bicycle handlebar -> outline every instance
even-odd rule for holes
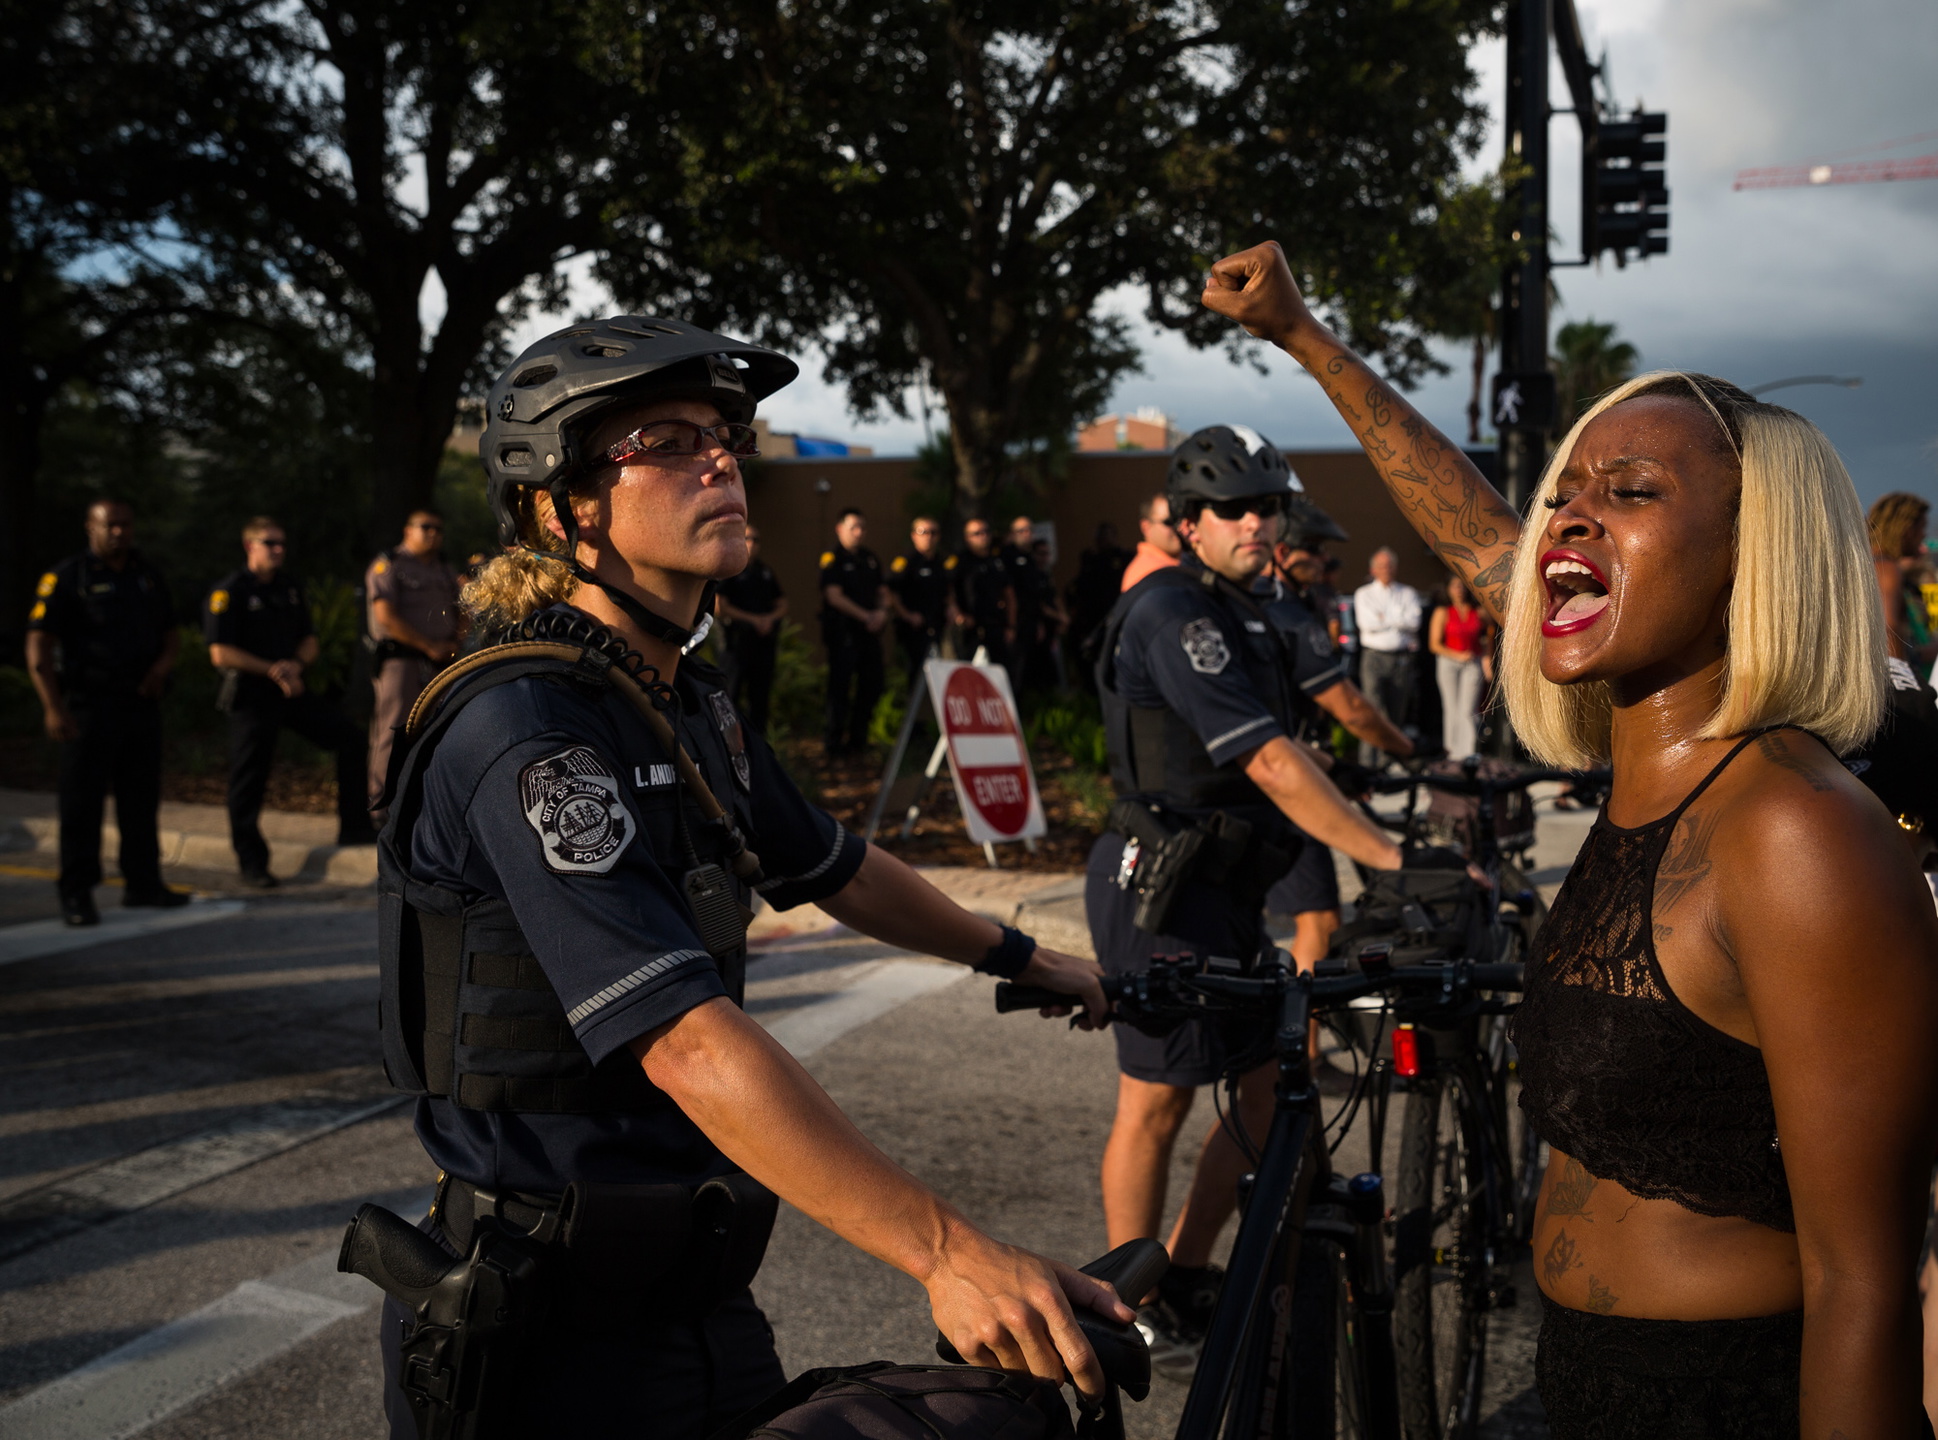
[[[1352,972],[1342,975],[1228,975],[1203,973],[1162,977],[1181,1000],[1188,993],[1193,1004],[1211,1001],[1212,1007],[1239,1010],[1273,1007],[1289,985],[1304,986],[1313,1004],[1340,1005],[1376,993],[1423,989],[1447,990],[1462,996],[1471,991],[1519,991],[1524,987],[1522,964],[1458,961],[1450,964],[1394,967],[1382,973]],[[995,1007],[999,1013],[1079,1006],[1078,997],[1047,989],[1004,982],[996,986]],[[1138,1000],[1138,981],[1159,978],[1156,971],[1140,976],[1108,976],[1101,982],[1106,998],[1114,1007]]]

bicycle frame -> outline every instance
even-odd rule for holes
[[[1360,1296],[1357,1340],[1364,1358],[1361,1374],[1373,1378],[1360,1395],[1371,1440],[1399,1440],[1399,1414],[1392,1384],[1393,1364],[1389,1294],[1367,1293],[1367,1280],[1384,1289],[1385,1249],[1378,1225],[1345,1213],[1346,1197],[1332,1195],[1334,1177],[1322,1138],[1319,1094],[1312,1082],[1306,1041],[1311,1005],[1307,986],[1288,976],[1274,1042],[1279,1059],[1273,1118],[1244,1197],[1240,1226],[1227,1265],[1225,1285],[1205,1340],[1177,1431],[1177,1440],[1214,1440],[1222,1427],[1231,1440],[1271,1436],[1279,1387],[1291,1381],[1281,1370],[1283,1327],[1289,1325],[1299,1237],[1310,1231],[1339,1240]],[[1280,1286],[1287,1292],[1282,1303],[1272,1303]]]

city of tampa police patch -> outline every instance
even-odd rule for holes
[[[1213,675],[1220,674],[1228,666],[1231,656],[1225,638],[1216,621],[1209,617],[1202,617],[1184,625],[1180,632],[1181,645],[1194,670],[1202,674]]]
[[[610,765],[588,747],[576,746],[527,765],[519,776],[520,799],[526,817],[540,839],[548,867],[559,873],[609,873],[633,836],[634,822],[622,802]]]

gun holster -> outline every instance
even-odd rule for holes
[[[1221,810],[1185,825],[1174,825],[1148,803],[1127,799],[1114,804],[1106,826],[1138,847],[1124,887],[1136,893],[1138,904],[1132,921],[1138,929],[1154,935],[1165,933],[1178,896],[1188,881],[1230,890],[1241,904],[1261,903],[1266,889],[1282,874],[1291,857],[1282,848],[1254,840],[1253,824]]]
[[[365,1203],[347,1229],[337,1269],[364,1276],[414,1312],[415,1320],[401,1342],[401,1384],[422,1440],[493,1440],[502,1408],[490,1404],[495,1358],[506,1355],[506,1343],[544,1318],[551,1298],[542,1242],[504,1227],[494,1216],[479,1217],[468,1256],[454,1257],[401,1217],[378,1206]]]

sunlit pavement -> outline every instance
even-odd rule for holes
[[[366,1198],[419,1214],[433,1177],[377,1067],[372,895],[311,886],[304,893],[202,900],[193,923],[120,936],[106,927],[89,946],[0,963],[0,1075],[0,1437],[369,1437],[381,1435],[373,1290],[332,1272],[343,1223]],[[764,918],[749,983],[749,1010],[798,1054],[871,1138],[999,1236],[1079,1263],[1105,1248],[1095,1177],[1115,1086],[1109,1041],[1030,1016],[995,1016],[987,980],[838,931],[816,912]],[[933,1335],[920,1287],[785,1209],[756,1290],[773,1320],[786,1367],[931,1356]],[[943,876],[966,903],[1007,920],[1029,893],[1070,898],[1054,877],[955,872]],[[1532,1285],[1520,1309],[1501,1318],[1489,1408],[1529,1386]],[[17,927],[49,918],[49,880],[0,871],[0,915]],[[1129,1419],[1138,1440],[1170,1434],[1184,1391],[1164,1383]],[[1172,1196],[1180,1197],[1206,1105],[1180,1145]],[[1486,1433],[1518,1440],[1544,1431],[1500,1417]]]

